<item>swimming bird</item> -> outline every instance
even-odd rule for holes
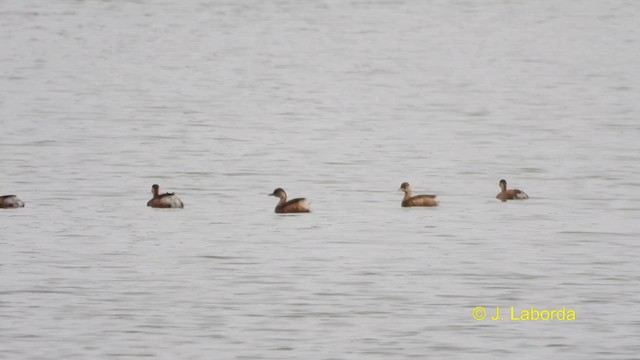
[[[507,184],[506,180],[502,179],[498,182],[501,189],[501,192],[497,194],[496,198],[504,202],[508,200],[519,199],[527,199],[530,197],[526,193],[520,190],[516,189],[507,189]]]
[[[410,184],[406,182],[401,184],[399,191],[403,191],[405,194],[401,204],[402,207],[428,206],[437,206],[439,202],[435,199],[437,195],[422,195],[412,196],[412,188]]]
[[[0,197],[0,208],[14,208],[23,207],[25,206],[23,201],[19,199],[16,195],[3,195],[1,196]]]
[[[148,201],[147,206],[155,208],[183,208],[184,206],[183,202],[173,193],[169,193],[159,194],[159,185],[154,184],[151,191],[153,195],[152,199]]]
[[[279,202],[275,208],[275,213],[306,213],[310,212],[309,206],[310,202],[305,198],[298,198],[287,201],[287,195],[285,191],[281,188],[277,188],[268,196],[274,196],[279,198]]]

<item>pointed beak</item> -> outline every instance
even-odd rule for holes
[[[270,194],[267,195],[269,196],[275,196],[275,194],[274,193],[270,193]]]

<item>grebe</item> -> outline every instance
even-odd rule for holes
[[[3,195],[1,196],[0,197],[0,208],[14,208],[23,207],[25,206],[23,201],[19,199],[16,195]]]
[[[437,206],[439,202],[435,199],[437,195],[422,195],[412,196],[412,188],[410,184],[406,182],[401,184],[399,191],[403,191],[405,194],[401,204],[402,207],[427,206]]]
[[[275,213],[306,213],[310,212],[309,205],[311,203],[304,198],[298,198],[287,201],[287,195],[285,191],[281,188],[277,188],[268,196],[274,196],[280,199],[275,209]]]
[[[159,185],[155,184],[152,187],[153,198],[147,202],[147,206],[158,208],[183,208],[184,206],[183,202],[173,193],[169,193],[159,194]]]
[[[507,200],[520,199],[527,199],[530,197],[526,193],[520,190],[516,189],[507,189],[507,184],[506,180],[502,179],[499,183],[500,189],[501,187],[501,192],[497,194],[496,198],[504,202]]]

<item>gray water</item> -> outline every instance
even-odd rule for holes
[[[632,1],[211,1],[5,1],[0,1],[0,193],[20,195],[27,207],[0,211],[0,359],[108,359],[131,358],[194,359],[537,359],[636,359],[640,350],[640,275],[638,271],[640,196],[640,66],[640,3]],[[504,307],[576,310],[576,321],[475,321],[471,315],[473,307]],[[275,198],[265,196],[277,187],[312,200],[312,214],[274,215]],[[153,182],[178,194],[187,206],[182,211],[146,208]],[[439,208],[400,208],[402,181],[411,182],[416,193],[437,193]],[[501,203],[495,199],[500,177],[531,195],[527,201]]]

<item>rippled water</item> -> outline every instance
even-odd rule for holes
[[[639,166],[640,4],[629,1],[318,1],[4,1],[0,2],[0,192],[20,195],[27,207],[0,211],[0,359],[95,359],[99,358],[234,359],[614,358],[631,359],[640,352],[640,276],[638,270],[640,197]],[[474,321],[470,311],[477,306],[576,310],[576,321]],[[292,197],[307,196],[312,202],[312,214],[276,216],[271,191],[281,185]],[[441,207],[402,209],[397,188],[405,180],[419,193],[438,193]],[[183,211],[146,208],[152,183],[177,193],[187,205]],[[530,201],[502,203],[495,200],[500,177],[531,195]]]

